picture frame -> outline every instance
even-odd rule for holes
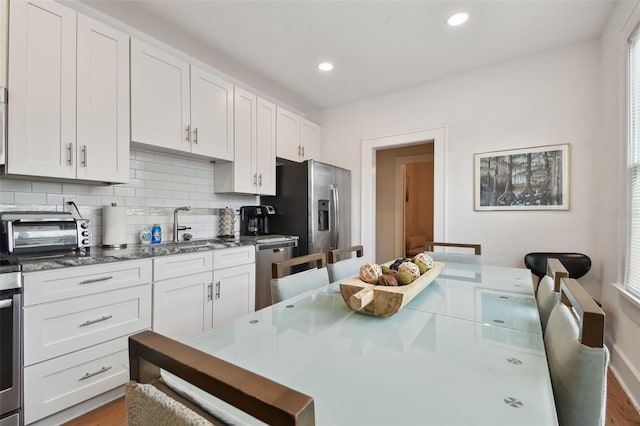
[[[570,144],[560,144],[474,154],[474,210],[479,211],[512,210],[569,210],[570,193],[569,188],[569,166]]]

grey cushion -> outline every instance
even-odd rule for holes
[[[359,273],[360,267],[364,264],[363,258],[351,258],[331,264],[328,264],[327,266],[329,277],[330,282],[333,282],[357,276]]]
[[[482,259],[481,255],[469,254],[454,253],[432,252],[427,251],[425,253],[433,258],[433,260],[443,262],[463,263],[472,264],[482,264]]]
[[[330,283],[327,268],[314,269],[287,276],[282,278],[275,278],[271,280],[272,303],[276,303],[307,291],[328,285]]]
[[[550,313],[559,301],[561,297],[559,293],[554,292],[554,279],[546,274],[539,283],[536,298],[543,332],[546,329]]]
[[[549,317],[544,339],[558,416],[559,424],[563,426],[580,426],[605,425],[606,395],[606,373],[609,360],[609,354],[607,348],[592,348],[581,344],[579,340],[579,328],[576,320],[571,310],[564,303],[559,303],[553,309]]]

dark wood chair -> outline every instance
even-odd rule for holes
[[[363,245],[357,245],[350,247],[330,250],[328,253],[328,266],[327,266],[330,282],[333,282],[358,275],[359,270],[363,263],[359,258],[363,257]],[[339,258],[355,252],[356,258],[353,257],[341,260]]]
[[[536,298],[541,324],[543,332],[546,328],[549,316],[552,310],[560,300],[560,286],[563,278],[568,278],[568,272],[561,262],[557,259],[553,258],[549,258],[547,264],[547,273],[540,281],[536,289]]]
[[[558,416],[559,425],[596,425],[600,426],[605,424],[606,399],[606,376],[609,359],[609,352],[604,344],[605,314],[599,306],[575,279],[562,278],[560,289],[560,301],[551,312],[544,336],[545,345]]]
[[[328,272],[326,266],[326,253],[316,253],[311,255],[300,256],[272,264],[272,269],[271,290],[273,304],[302,293],[306,291],[328,285],[330,283]],[[292,273],[296,266],[305,265],[313,264],[313,269]]]
[[[161,369],[181,378],[214,396],[266,423],[288,425],[314,425],[315,421],[313,398],[259,375],[218,358],[151,331],[144,331],[129,337],[130,382],[127,386],[127,399],[128,424],[132,426],[153,424],[158,426],[178,424],[173,417],[180,417],[186,424],[205,420],[214,424],[224,424],[224,417],[217,417],[171,389],[163,380],[160,373]]]
[[[425,250],[431,252],[435,252],[435,247],[458,248],[468,248],[473,249],[475,255],[481,255],[481,244],[457,243],[449,243],[441,242],[427,241],[425,244]]]

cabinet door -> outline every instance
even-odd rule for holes
[[[155,282],[153,294],[153,330],[174,339],[185,339],[199,334],[211,328],[212,314],[212,304],[210,297],[212,278],[211,272],[206,272]]]
[[[131,141],[152,145],[158,147],[190,152],[191,148],[189,126],[190,118],[189,79],[189,65],[185,62],[178,59],[164,52],[138,40],[131,40]]]
[[[76,128],[76,12],[56,2],[39,2],[17,1],[10,4],[9,67],[9,128],[7,169],[9,173],[64,178],[76,178],[75,158]]]
[[[77,46],[77,146],[77,178],[109,182],[127,182],[129,177],[129,41],[128,36],[105,25],[83,15],[78,15]]]
[[[301,120],[300,135],[300,141],[302,148],[302,160],[319,159],[320,143],[320,127],[316,124],[304,119]]]
[[[255,172],[255,159],[256,155],[255,151],[256,133],[256,96],[246,91],[236,87],[234,97],[234,115],[235,151],[233,172],[234,174],[234,191],[244,193],[256,193],[257,176]]]
[[[277,107],[277,124],[276,129],[277,151],[277,156],[289,160],[299,162],[301,161],[300,150],[300,117],[285,109]]]
[[[249,313],[254,311],[255,307],[255,263],[230,268],[222,269],[214,271],[214,282],[213,325],[215,327],[236,319]]]
[[[258,193],[262,195],[276,195],[275,177],[276,167],[276,108],[274,104],[262,99],[258,98],[257,103],[257,113],[256,156],[256,166]]]
[[[207,73],[191,65],[191,116],[192,138],[192,152],[214,158],[228,160],[234,160],[233,119],[233,85],[225,80]]]

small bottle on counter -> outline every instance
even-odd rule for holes
[[[157,244],[161,243],[162,239],[162,230],[160,224],[155,223],[157,224],[154,224],[151,230],[151,243],[153,244]]]
[[[143,245],[147,245],[151,243],[152,235],[151,231],[149,228],[145,227],[140,233],[140,240]]]

